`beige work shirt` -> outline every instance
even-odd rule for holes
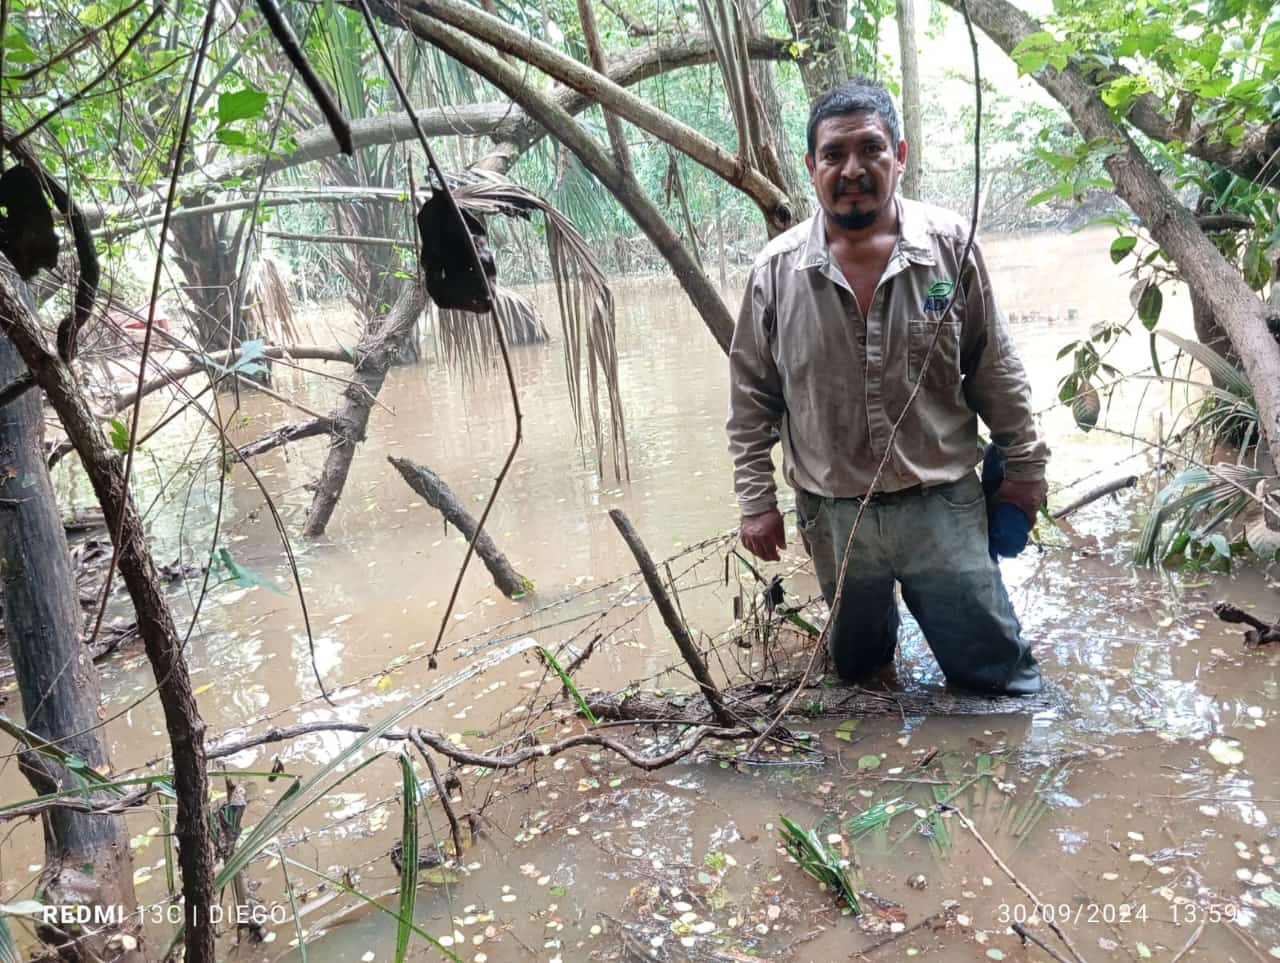
[[[773,239],[755,260],[730,348],[730,410],[727,426],[737,496],[744,516],[765,511],[777,505],[772,448],[781,439],[786,480],[794,487],[825,497],[853,497],[867,494],[893,428],[917,379],[939,323],[943,326],[919,390],[900,427],[876,490],[888,492],[955,481],[981,461],[977,421],[980,416],[1007,459],[1007,477],[1018,480],[1043,479],[1049,449],[1036,430],[1028,381],[991,288],[984,261],[975,244],[962,276],[958,268],[969,226],[943,209],[899,198],[899,237],[864,319],[850,287],[827,246],[822,212]],[[947,283],[962,285],[944,317]]]

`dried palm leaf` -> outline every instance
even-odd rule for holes
[[[611,289],[585,238],[563,214],[543,198],[491,172],[476,172],[476,179],[453,188],[453,194],[460,207],[476,215],[502,214],[508,216],[528,217],[536,211],[543,215],[551,270],[556,289],[564,336],[566,374],[579,442],[583,436],[582,368],[587,368],[587,405],[597,457],[597,469],[603,474],[603,442],[600,415],[600,388],[602,380],[609,407],[614,476],[629,478],[629,462],[619,384],[615,307]]]
[[[267,255],[257,259],[251,267],[249,285],[249,306],[247,310],[249,330],[262,333],[270,341],[277,344],[294,344],[301,343],[286,285],[276,260]]]
[[[492,325],[468,311],[437,309],[437,325],[441,351],[447,362],[472,376],[486,367],[498,356],[499,350]],[[491,292],[494,312],[500,322],[509,345],[543,343],[549,340],[546,328],[532,303],[514,291],[496,285]]]

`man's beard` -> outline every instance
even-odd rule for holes
[[[835,212],[828,212],[831,219],[841,228],[847,230],[862,230],[872,225],[880,213],[878,209],[868,211],[855,211],[847,213]]]

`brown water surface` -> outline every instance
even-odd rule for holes
[[[417,923],[467,960],[1048,959],[1007,931],[1032,908],[955,816],[930,816],[933,802],[950,794],[1016,875],[1046,903],[1085,959],[1171,959],[1193,938],[1189,960],[1245,960],[1280,956],[1280,886],[1274,881],[1280,770],[1267,733],[1280,694],[1276,653],[1243,650],[1237,633],[1212,620],[1207,604],[1224,595],[1275,617],[1276,592],[1263,573],[1163,575],[1126,566],[1134,521],[1152,495],[1150,485],[1089,507],[1003,570],[1060,708],[1026,716],[879,719],[792,727],[817,733],[826,762],[733,768],[715,754],[646,774],[605,753],[569,753],[505,777],[463,772],[466,805],[486,803],[484,832],[465,855],[466,872],[420,893]],[[737,523],[724,437],[726,362],[672,281],[656,277],[618,283],[620,362],[632,481],[618,480],[575,440],[560,343],[515,351],[525,438],[487,527],[536,591],[516,603],[499,596],[477,562],[466,576],[435,672],[426,664],[465,546],[384,460],[391,453],[432,466],[478,514],[514,434],[506,383],[498,368],[466,376],[435,361],[392,371],[326,538],[294,542],[319,669],[338,706],[318,699],[302,615],[264,498],[242,465],[228,475],[220,525],[232,557],[282,590],[214,585],[188,649],[202,713],[216,739],[319,720],[375,721],[468,665],[527,636],[549,648],[603,638],[578,678],[584,687],[688,688],[675,652],[606,513],[622,507],[657,558],[670,558],[687,622],[717,640],[730,625],[737,584],[725,588],[722,535]],[[1055,504],[1107,479],[1148,469],[1153,459],[1120,434],[1079,432],[1055,395],[1067,363],[1054,355],[1096,322],[1129,317],[1128,283],[1106,257],[1107,233],[995,239],[986,248],[1054,450]],[[399,768],[391,755],[356,774],[287,827],[278,842],[292,858],[336,876],[351,866],[364,893],[384,893],[398,882],[387,852],[400,835]],[[216,454],[191,418],[139,462],[162,557],[204,558],[218,502]],[[480,750],[522,726],[521,704],[558,695],[529,652],[463,683],[409,719]],[[816,828],[855,863],[872,922],[856,923],[777,849],[781,814]],[[372,911],[325,923],[349,899],[309,895],[310,960],[392,960],[395,922]],[[254,461],[291,534],[299,531],[325,447],[313,439]],[[1117,431],[1153,436],[1157,409],[1167,436],[1194,395],[1134,379],[1113,395],[1103,421]],[[117,772],[164,755],[163,719],[152,696],[108,724]],[[227,768],[267,770],[276,756],[305,776],[355,738],[325,731],[224,759]],[[38,825],[21,825],[1,850],[4,901],[26,897],[41,861]],[[101,667],[108,714],[125,709],[153,684],[141,651],[126,651]],[[148,814],[130,817],[141,899],[163,900],[163,853]],[[232,434],[245,441],[298,416],[267,397],[243,395]],[[917,629],[907,620],[899,673],[929,684],[942,681]],[[228,949],[230,959],[296,959],[292,923],[270,927],[273,943]],[[279,386],[323,412],[344,386],[280,373]],[[815,595],[792,532],[782,571],[795,597]],[[1150,364],[1145,333],[1134,334],[1108,360],[1127,373]],[[256,862],[250,872],[268,903],[284,894],[279,860]],[[878,803],[892,805],[889,824],[856,839],[846,821]],[[284,786],[252,779],[247,824],[260,820]],[[1163,326],[1189,331],[1186,296],[1167,297]],[[423,804],[435,837],[447,834],[439,807]],[[11,760],[5,802],[26,792]],[[289,873],[301,887],[319,882],[295,866]],[[187,592],[178,593],[180,622],[191,616]],[[554,292],[535,292],[549,313]],[[729,645],[740,661],[761,657]]]

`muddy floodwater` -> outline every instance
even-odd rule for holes
[[[456,870],[425,871],[416,922],[462,960],[1050,960],[1009,930],[1033,908],[958,815],[938,815],[936,801],[958,808],[1087,960],[1254,961],[1280,957],[1280,756],[1274,749],[1280,651],[1244,649],[1237,629],[1215,622],[1208,605],[1223,597],[1274,619],[1280,600],[1266,572],[1244,569],[1232,575],[1134,570],[1126,559],[1152,491],[1155,456],[1120,434],[1079,431],[1055,394],[1067,364],[1054,356],[1096,322],[1128,319],[1130,283],[1107,258],[1107,231],[990,240],[986,250],[1053,449],[1051,506],[1126,473],[1144,475],[1138,487],[1083,509],[1003,570],[1054,697],[1051,708],[1017,715],[927,718],[892,711],[875,719],[792,722],[792,733],[814,733],[821,757],[774,751],[769,765],[731,766],[724,745],[647,774],[604,752],[574,751],[507,774],[462,769],[461,809],[483,808],[482,826]],[[318,668],[337,706],[318,698],[304,621],[277,533],[258,487],[242,465],[228,473],[219,525],[232,559],[279,590],[221,581],[210,589],[187,653],[211,743],[254,734],[273,726],[330,720],[374,722],[482,659],[530,640],[565,655],[598,641],[577,679],[582,689],[690,690],[675,650],[606,511],[623,508],[657,559],[668,559],[686,621],[704,638],[723,643],[733,623],[733,597],[753,592],[738,562],[727,587],[724,536],[738,520],[724,438],[727,362],[671,280],[655,278],[617,283],[619,355],[632,480],[619,479],[575,438],[552,288],[533,291],[556,341],[514,352],[525,437],[487,528],[535,590],[520,602],[502,598],[477,562],[467,573],[434,670],[427,663],[466,543],[387,464],[389,454],[429,464],[478,515],[514,434],[506,381],[499,368],[463,374],[434,359],[392,371],[326,537],[293,541]],[[400,743],[378,743],[387,753],[326,794],[278,835],[279,853],[377,896],[398,884],[388,853],[401,835]],[[284,867],[297,890],[310,961],[393,960],[396,923],[373,910],[343,913],[352,900],[300,867],[274,857],[253,862],[249,874],[274,918],[264,944],[222,942],[230,960],[302,959],[284,895]],[[218,505],[218,454],[193,418],[138,462],[162,560],[204,561]],[[460,683],[406,720],[481,751],[524,733],[527,717],[561,693],[530,650]],[[166,741],[148,665],[137,646],[101,664],[113,768],[121,773],[163,758]],[[1151,354],[1137,321],[1108,361],[1135,376],[1105,402],[1101,425],[1147,437],[1176,432],[1195,396],[1141,378]],[[783,853],[777,828],[785,814],[852,862],[866,915],[855,920]],[[310,439],[254,460],[290,534],[299,532],[326,443]],[[319,732],[220,760],[225,769],[268,771],[276,757],[304,778],[351,743],[351,733]],[[154,811],[129,817],[139,899],[148,906],[166,899],[164,852]],[[29,897],[42,857],[38,824],[22,823],[0,849],[3,902]],[[219,399],[239,441],[305,416],[263,396]],[[916,627],[906,620],[898,674],[924,685],[942,681]],[[333,404],[344,385],[280,371],[276,387],[319,412]],[[763,574],[785,574],[788,595],[805,600],[817,594],[789,517],[788,556]],[[285,785],[249,777],[246,826],[260,821]],[[308,318],[316,341],[351,343],[338,310]],[[1190,332],[1186,293],[1167,295],[1162,327]],[[423,801],[422,837],[449,834],[437,802]],[[538,733],[543,743],[583,728],[565,711]],[[2,800],[21,799],[27,788],[8,757]],[[718,673],[763,657],[728,643]],[[183,625],[200,590],[197,579],[173,594]],[[1068,949],[1037,921],[1029,929],[1069,960]],[[146,936],[159,947],[173,930],[151,923]],[[59,482],[87,503],[88,487],[65,476]],[[416,958],[442,956],[415,936]]]

